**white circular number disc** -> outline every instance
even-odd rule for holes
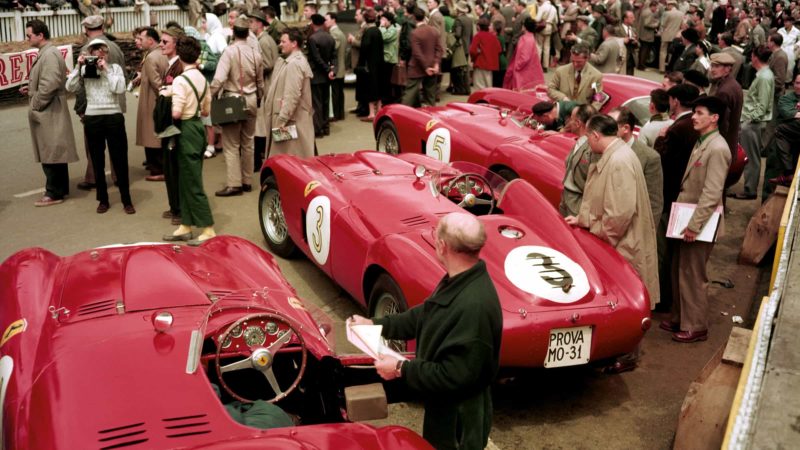
[[[330,199],[326,196],[317,196],[310,201],[306,214],[306,237],[312,255],[319,265],[324,265],[328,258],[330,247],[331,224],[330,217]]]
[[[509,252],[505,260],[504,268],[507,278],[518,288],[526,292],[557,303],[573,303],[584,297],[589,291],[588,277],[579,265],[562,253],[550,248],[539,246],[520,246]]]
[[[451,138],[450,131],[446,128],[437,128],[429,134],[426,144],[426,155],[433,158],[446,163],[450,161],[450,154]]]

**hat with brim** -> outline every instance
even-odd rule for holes
[[[81,25],[88,29],[96,29],[101,28],[104,24],[104,20],[102,16],[98,15],[94,15],[84,18]]]
[[[97,38],[89,42],[87,48],[90,50],[94,49],[98,47],[105,47],[106,51],[108,50],[108,44],[105,40]]]
[[[588,24],[591,20],[590,16],[582,15],[577,17],[577,20],[582,21]]]
[[[729,53],[719,52],[711,55],[710,58],[711,63],[714,64],[733,66],[736,61]]]
[[[681,36],[688,41],[693,44],[696,44],[699,40],[699,33],[693,28],[687,28],[681,32]]]
[[[677,5],[677,1],[673,0],[669,0],[665,3],[668,5],[678,6]]]
[[[684,75],[684,81],[696,86],[704,88],[708,87],[710,83],[706,75],[701,72],[697,70],[688,70]]]
[[[250,19],[255,19],[261,22],[265,25],[269,25],[268,24],[265,14],[259,10],[254,10],[247,14]]]
[[[592,10],[593,12],[597,12],[603,14],[607,13],[606,12],[606,8],[605,5],[601,4],[596,4],[592,6]]]
[[[700,96],[694,101],[692,105],[694,110],[698,107],[706,107],[711,114],[721,114],[725,110],[726,106],[725,102],[721,99],[719,97],[706,95],[707,96]]]
[[[464,13],[469,13],[470,9],[468,4],[464,1],[462,0],[457,3],[455,7],[456,10],[461,12]]]

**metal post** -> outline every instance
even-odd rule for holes
[[[21,11],[16,10],[14,17],[15,24],[14,35],[14,41],[25,41],[25,31]]]

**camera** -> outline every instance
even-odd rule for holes
[[[97,66],[98,56],[85,56],[84,60],[85,66],[83,77],[86,78],[99,78],[98,69],[97,71]]]

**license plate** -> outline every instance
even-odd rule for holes
[[[549,368],[562,367],[589,363],[592,335],[592,326],[581,327],[554,329],[550,330],[550,339],[544,367]]]

